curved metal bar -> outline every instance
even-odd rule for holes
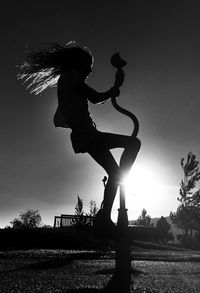
[[[123,82],[123,69],[121,69],[127,65],[127,62],[121,58],[119,52],[116,53],[111,56],[111,65],[117,69],[115,82],[114,86],[118,87],[119,88],[122,86]],[[129,117],[132,121],[134,125],[134,128],[131,137],[136,137],[139,131],[139,122],[137,118],[134,114],[118,105],[115,97],[113,97],[112,99],[111,97],[112,104],[116,110],[125,115]]]
[[[131,135],[132,137],[136,137],[138,135],[139,129],[139,122],[136,116],[131,112],[126,109],[125,109],[118,105],[115,97],[114,97],[110,99],[112,100],[111,101],[114,108],[118,111],[124,115],[128,116],[132,121],[134,125],[134,127],[133,131]]]

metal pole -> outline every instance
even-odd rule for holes
[[[120,207],[118,211],[118,219],[117,224],[118,234],[117,232],[118,237],[116,239],[116,253],[115,257],[116,269],[116,276],[119,281],[119,292],[128,293],[130,292],[131,274],[131,244],[130,239],[128,233],[128,219],[127,210],[125,206],[125,186],[121,183],[120,190]]]
[[[116,264],[116,275],[118,282],[118,288],[117,292],[124,293],[130,293],[131,273],[131,243],[128,231],[128,223],[129,225],[127,211],[125,203],[125,186],[121,181],[120,188],[120,206],[118,216],[117,227],[118,233],[117,231],[116,246],[116,254],[115,258]],[[119,53],[115,53],[111,58],[111,64],[117,69],[116,78],[114,86],[121,87],[123,80],[122,75],[123,77],[123,72],[122,68],[128,64],[122,58],[121,60]],[[127,116],[133,121],[134,127],[131,137],[136,139],[139,129],[139,123],[137,117],[131,112],[125,109],[118,105],[115,96],[111,100],[113,105],[116,110],[123,114]],[[126,169],[126,170],[130,168],[130,162],[128,162],[126,157],[122,154],[121,158],[120,163],[121,172]],[[135,158],[136,158],[139,147],[137,151],[136,149]]]

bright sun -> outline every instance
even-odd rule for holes
[[[126,190],[126,204],[128,208],[132,206],[136,208],[141,211],[144,207],[149,213],[149,211],[153,211],[156,213],[162,200],[162,191],[161,176],[157,175],[151,170],[146,167],[142,167],[136,164],[131,170],[127,178],[125,178],[124,182]]]

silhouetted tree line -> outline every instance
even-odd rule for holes
[[[170,241],[173,241],[174,239],[172,232],[169,230],[171,230],[171,226],[163,216],[161,216],[161,217],[157,222],[155,228],[157,228],[158,235],[157,240],[163,242],[161,243],[166,243]],[[151,223],[151,216],[147,214],[147,210],[145,209],[143,209],[140,216],[139,216],[137,220],[134,224],[139,226],[152,227],[153,227],[153,223]],[[152,232],[153,234],[153,229]]]
[[[19,213],[19,217],[15,218],[10,222],[13,229],[33,229],[42,227],[45,228],[46,226],[41,224],[42,220],[39,210],[28,209]],[[99,209],[97,206],[95,201],[91,200],[90,203],[90,208],[89,213],[84,213],[84,206],[83,201],[77,194],[77,202],[75,206],[75,210],[74,215],[77,217],[74,221],[73,227],[83,230],[87,230],[91,228],[92,219],[85,217],[86,216],[95,217]],[[157,221],[156,228],[158,229],[159,233],[157,240],[166,243],[171,240],[173,240],[172,232],[170,232],[171,226],[163,216]],[[151,222],[151,216],[147,214],[146,209],[143,209],[140,215],[137,220],[134,224],[138,226],[153,227],[153,225]],[[153,234],[155,231],[148,230],[151,235],[152,232],[152,239],[155,238]],[[151,238],[149,234],[149,239]]]
[[[153,228],[153,224],[151,222],[151,217],[147,213],[147,212],[144,208],[137,220],[134,224],[139,227],[133,231],[131,230],[134,239],[139,239],[142,241],[149,241],[166,243],[171,240],[173,240],[173,236],[170,231],[171,227],[164,217],[162,217],[158,220],[155,228]],[[18,230],[21,234],[20,230],[30,231],[28,238],[32,237],[31,239],[35,237],[38,238],[38,235],[42,240],[42,237],[48,233],[48,237],[52,237],[51,232],[44,229],[34,229],[37,228],[46,228],[47,226],[41,224],[42,220],[41,216],[38,210],[28,209],[18,215],[20,216],[12,220],[14,221],[11,222],[13,230]],[[85,231],[90,231],[91,225],[90,218],[84,216],[96,217],[94,216],[98,213],[98,208],[95,201],[91,200],[89,213],[84,213],[84,206],[83,201],[77,194],[77,202],[75,206],[75,210],[74,214],[76,218],[74,222],[73,227]],[[41,245],[47,245],[43,238]],[[34,230],[41,230],[40,234],[35,234],[33,233],[38,232]],[[25,233],[24,236],[21,236],[21,240],[27,237]],[[19,246],[23,244],[23,241],[21,241]],[[13,234],[8,234],[11,235],[13,238]]]
[[[179,194],[181,195],[177,198],[180,203],[178,207],[176,212],[171,212],[170,216],[174,224],[183,231],[183,235],[179,235],[178,239],[183,246],[187,246],[193,248],[190,246],[195,246],[196,248],[200,248],[200,190],[196,186],[200,178],[199,162],[196,157],[192,152],[189,152],[186,159],[182,158],[181,161],[181,166],[183,170],[184,176],[183,180],[181,180],[180,189]]]
[[[42,218],[38,209],[34,210],[35,209],[27,209],[27,210],[20,212],[19,216],[15,218],[10,222],[11,226],[6,226],[6,228],[21,229],[31,229],[43,227],[43,228],[50,227],[43,224],[42,223]],[[74,226],[78,226],[83,227],[88,225],[90,220],[86,220],[84,216],[87,216],[94,217],[98,211],[98,208],[95,201],[91,200],[90,203],[90,209],[89,213],[85,213],[84,210],[83,200],[77,195],[78,201],[77,199],[77,203],[75,206],[75,216],[77,216],[77,218],[74,222]]]
[[[31,229],[40,227],[42,219],[40,214],[39,210],[28,209],[22,212],[21,212],[18,218],[14,218],[13,221],[9,222],[12,224],[12,228],[18,229],[19,228]]]

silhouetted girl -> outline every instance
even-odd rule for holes
[[[116,76],[114,86],[107,91],[102,93],[98,92],[87,85],[86,81],[88,76],[92,71],[93,61],[93,57],[88,48],[81,48],[75,42],[71,42],[63,46],[53,43],[47,48],[36,51],[26,51],[26,61],[20,67],[20,73],[18,77],[27,80],[32,93],[38,94],[49,87],[57,86],[58,106],[54,118],[54,123],[56,127],[62,127],[71,130],[71,139],[73,148],[75,153],[89,153],[94,160],[105,169],[108,175],[108,180],[105,189],[102,209],[98,214],[95,221],[96,227],[100,226],[102,228],[115,226],[111,219],[111,210],[120,180],[120,172],[119,167],[109,149],[122,147],[130,158],[130,166],[133,162],[140,148],[140,142],[136,137],[133,141],[129,136],[100,132],[97,128],[90,115],[88,108],[88,101],[96,104],[101,103],[113,97],[119,96],[120,92],[117,84],[122,84],[124,77],[123,71],[117,73]]]

